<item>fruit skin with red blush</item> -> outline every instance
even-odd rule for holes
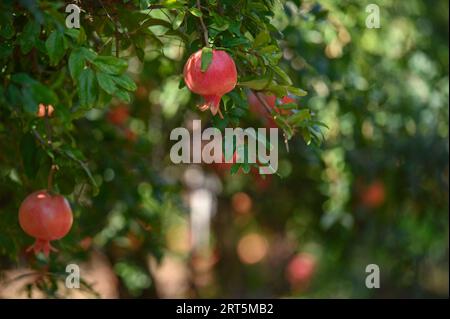
[[[27,234],[36,239],[35,243],[26,250],[33,250],[36,254],[42,251],[47,257],[51,251],[57,251],[50,245],[50,241],[61,239],[70,231],[73,221],[73,216],[71,208],[66,198],[60,195],[50,193],[46,190],[39,190],[27,196],[19,208],[19,222],[21,227]]]
[[[205,101],[204,105],[199,107],[201,111],[211,110],[212,114],[215,115],[219,112],[220,103],[222,96],[234,89],[237,83],[237,70],[234,60],[224,51],[212,49],[212,60],[209,66],[205,72],[202,72],[202,50],[200,50],[190,56],[184,67],[184,80],[188,88],[193,92],[202,96]]]

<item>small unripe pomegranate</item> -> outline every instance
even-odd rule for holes
[[[237,71],[236,66],[233,60],[225,51],[217,50],[212,50],[212,60],[208,68],[204,73],[201,69],[202,50],[200,50],[190,56],[184,67],[184,79],[186,84],[191,91],[202,96],[206,103],[198,108],[203,111],[210,109],[213,115],[216,115],[219,110],[220,103],[222,96],[231,91],[235,88],[237,81]]]
[[[72,210],[66,198],[60,195],[55,195],[50,193],[45,190],[41,190],[28,195],[19,208],[19,221],[20,225],[25,232],[36,239],[35,243],[26,250],[33,250],[36,254],[42,251],[47,257],[50,251],[57,251],[50,244],[51,241],[60,239],[66,235],[71,228],[73,220]]]
[[[37,116],[41,118],[44,117],[48,116],[48,117],[52,116],[54,111],[54,107],[51,105],[49,105],[47,106],[41,103],[41,104],[38,105]]]

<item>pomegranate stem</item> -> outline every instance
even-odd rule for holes
[[[51,167],[48,177],[47,184],[47,190],[50,194],[52,192],[53,186],[53,179],[54,173],[58,170],[58,166],[54,164],[52,164]]]
[[[206,47],[210,47],[209,42],[209,37],[208,30],[204,22],[202,15],[200,15],[199,18],[201,27],[203,31],[203,35],[205,44]],[[201,7],[201,5],[200,0],[198,0],[196,1],[197,5],[199,11],[202,12]]]

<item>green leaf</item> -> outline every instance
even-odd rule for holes
[[[131,102],[131,98],[128,92],[122,90],[118,90],[115,94],[119,99],[127,103],[129,103]]]
[[[290,140],[294,135],[294,131],[290,125],[280,116],[275,116],[274,119],[277,125],[278,126],[282,129],[286,135],[287,139]]]
[[[297,109],[298,107],[299,106],[295,103],[285,103],[287,104],[283,104],[276,106],[280,109],[288,110]]]
[[[29,53],[30,51],[34,46],[39,36],[40,32],[40,25],[34,20],[29,20],[25,26],[19,38],[19,42],[21,49],[22,53],[25,54]]]
[[[93,64],[101,71],[105,73],[118,75],[121,74],[127,70],[128,64],[126,60],[111,56],[98,56],[93,60]]]
[[[14,48],[12,43],[10,42],[5,42],[7,41],[0,43],[0,59],[2,59],[11,56],[12,52],[13,52],[13,48]]]
[[[249,45],[250,41],[247,39],[243,37],[236,37],[232,38],[224,39],[222,42],[224,47],[230,48],[233,47],[241,45]]]
[[[22,102],[22,97],[21,93],[19,89],[16,85],[12,84],[10,84],[7,89],[6,92],[6,99],[9,105],[13,107],[19,107]]]
[[[271,77],[269,76],[265,76],[263,77],[255,78],[248,80],[240,82],[239,81],[239,85],[245,87],[256,90],[262,90],[268,86],[271,80]]]
[[[236,163],[234,164],[233,164],[230,171],[231,173],[231,175],[235,175],[239,170],[242,164],[240,163]]]
[[[191,14],[197,17],[202,17],[203,15],[201,11],[197,8],[193,7],[195,8],[190,8],[189,11]]]
[[[69,71],[71,76],[74,81],[77,81],[81,73],[85,66],[85,58],[83,52],[80,50],[73,50],[69,57],[68,65],[69,67]]]
[[[76,41],[77,44],[81,44],[85,42],[86,40],[86,35],[84,29],[81,27],[80,29],[76,29],[74,28],[65,30],[65,34],[72,38],[72,39]]]
[[[181,11],[176,17],[174,20],[172,24],[172,28],[175,30],[177,30],[182,24],[184,20],[185,16],[185,11]]]
[[[283,69],[278,66],[272,66],[272,65],[268,67],[271,68],[275,73],[283,82],[283,84],[290,85],[294,84],[293,83],[289,76]]]
[[[243,171],[245,174],[249,174],[251,169],[251,165],[247,163],[244,163],[242,166]]]
[[[272,83],[273,84],[268,85],[266,89],[266,90],[271,92],[275,94],[278,97],[283,97],[289,94],[290,93],[297,96],[303,96],[307,95],[307,92],[299,88],[293,87],[292,86],[280,85]]]
[[[201,72],[206,72],[210,65],[212,61],[213,57],[213,52],[211,48],[205,47],[202,49],[201,66]]]
[[[297,96],[301,96],[299,97],[305,96],[309,93],[308,92],[299,88],[294,87],[290,86],[288,86],[287,88],[286,86],[287,91]]]
[[[140,25],[140,29],[143,29],[154,26],[163,26],[169,28],[173,27],[172,26],[168,21],[161,19],[149,18],[151,19],[146,20]]]
[[[307,145],[310,145],[312,141],[312,137],[310,132],[309,130],[305,128],[306,129],[302,129],[301,132],[302,136],[304,140]]]
[[[31,85],[31,90],[33,97],[34,101],[36,102],[35,107],[36,109],[39,103],[42,103],[47,105],[50,104],[54,105],[58,103],[58,98],[54,91],[47,85],[45,85],[39,82],[36,82]]]
[[[10,39],[14,36],[15,32],[13,24],[13,20],[12,16],[10,12],[0,12],[0,37],[2,37],[6,39]]]
[[[114,81],[114,77],[108,74],[101,72],[97,72],[97,80],[101,88],[107,92],[107,93],[112,95],[113,94],[116,92],[117,88]]]
[[[269,43],[271,38],[269,32],[266,30],[264,30],[257,35],[253,43],[253,47],[255,48],[260,47]]]
[[[83,55],[86,60],[92,63],[97,57],[97,54],[93,51],[92,50],[85,47],[81,47],[80,50],[81,54]]]
[[[37,111],[38,104],[36,100],[34,98],[31,91],[27,88],[22,88],[21,93],[21,97],[20,97],[23,108],[25,112],[35,115]]]
[[[28,74],[24,73],[15,73],[17,74],[13,74],[11,77],[12,82],[26,86],[28,86],[38,81],[34,80],[36,79],[31,78]]]
[[[297,126],[298,125],[302,122],[306,120],[310,120],[311,118],[311,114],[309,109],[303,109],[299,111],[292,115],[287,119],[288,123],[292,124]]]
[[[124,74],[120,76],[113,77],[113,79],[117,85],[129,91],[134,91],[138,88],[137,87],[135,83],[128,75]]]
[[[20,151],[24,168],[25,173],[29,179],[33,179],[36,175],[39,169],[38,150],[35,137],[30,133],[26,133],[22,138],[20,142]]]
[[[46,46],[47,53],[50,59],[50,65],[54,65],[58,64],[60,60],[61,60],[65,53],[66,47],[66,40],[65,42],[64,34],[57,30],[54,30],[47,39],[45,43],[45,48]]]
[[[95,80],[95,76],[94,72],[90,69],[84,69],[81,73],[79,79],[79,86],[78,93],[80,101],[80,106],[90,107],[94,106],[94,104],[97,98],[98,93],[98,89],[97,84]]]

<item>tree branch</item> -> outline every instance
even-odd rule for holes
[[[261,104],[262,104],[264,108],[271,117],[272,117],[272,112],[270,107],[264,97],[261,97],[259,92],[252,90],[252,92],[256,97]]]
[[[204,22],[202,14],[199,18],[201,27],[203,31],[203,35],[205,44],[206,47],[210,47],[209,42],[209,37],[208,30]],[[202,12],[200,0],[198,0],[196,1],[197,5],[197,9],[198,8],[200,12]]]

